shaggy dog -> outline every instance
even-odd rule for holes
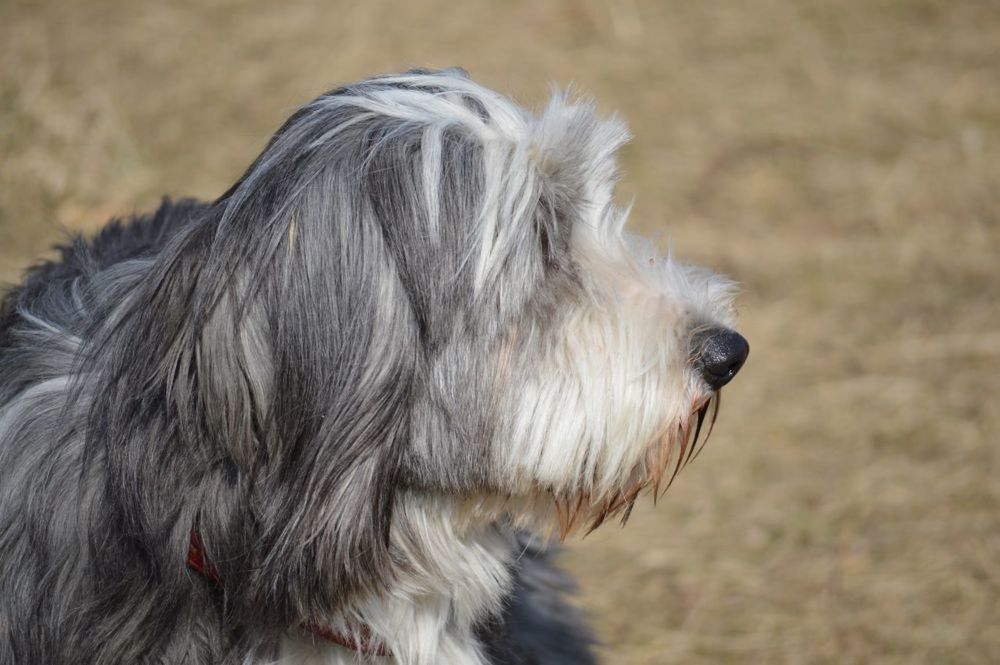
[[[621,122],[597,118],[592,106],[557,95],[537,117],[453,69],[377,77],[331,91],[297,110],[235,185],[213,203],[166,202],[153,214],[110,224],[93,241],[76,240],[7,295],[0,312],[0,663],[26,665],[396,663],[414,665],[593,663],[589,635],[562,596],[569,584],[542,553],[548,538],[594,528],[613,515],[625,520],[641,491],[660,492],[694,453],[704,414],[747,356],[747,342],[733,331],[732,283],[657,254],[651,245],[622,231],[627,212],[614,206],[615,152],[629,137]]]

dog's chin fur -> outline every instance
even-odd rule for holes
[[[703,328],[733,324],[732,285],[723,278],[657,254],[650,244],[622,231],[628,213],[613,203],[617,149],[629,138],[621,122],[598,118],[592,106],[558,94],[537,117],[453,69],[377,77],[331,91],[294,113],[240,180],[214,203],[166,202],[154,214],[112,223],[90,242],[75,238],[58,261],[40,264],[5,298],[0,315],[0,664],[167,663],[353,663],[370,657],[317,638],[309,624],[376,642],[407,664],[592,663],[590,636],[563,597],[570,587],[541,545],[617,517],[625,521],[640,492],[660,493],[694,454],[703,420],[719,403],[693,363],[692,338]],[[208,576],[184,566],[194,533],[212,573]]]

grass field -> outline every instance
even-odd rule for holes
[[[642,506],[624,531],[612,525],[569,547],[565,559],[582,584],[581,599],[600,631],[608,664],[725,663],[1000,663],[1000,23],[1000,3],[984,0],[762,0],[757,2],[590,0],[482,2],[195,2],[160,4],[107,0],[40,2],[0,1],[0,279],[10,281],[66,229],[94,230],[111,214],[147,209],[163,194],[215,196],[234,180],[292,108],[337,82],[416,65],[464,65],[480,80],[537,107],[552,83],[573,84],[628,121],[636,137],[624,155],[623,197],[636,196],[633,227],[660,235],[677,255],[728,273],[743,283],[742,326],[753,348],[748,364],[724,396],[721,418],[710,446],[657,507]]]

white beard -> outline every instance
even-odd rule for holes
[[[349,635],[349,626],[367,626],[372,639],[385,646],[392,656],[367,655],[325,640],[303,630],[293,631],[284,639],[278,660],[256,659],[246,665],[355,665],[366,662],[390,665],[488,665],[474,632],[476,623],[499,610],[512,585],[511,566],[517,545],[514,535],[495,523],[479,524],[451,498],[406,493],[400,497],[393,522],[392,539],[404,561],[396,566],[394,584],[387,593],[355,602],[347,612],[327,624],[341,634]]]

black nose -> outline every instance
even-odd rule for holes
[[[693,341],[697,365],[705,382],[714,390],[718,390],[729,382],[737,373],[745,362],[749,352],[748,342],[738,333],[727,328],[710,328],[696,334]]]

